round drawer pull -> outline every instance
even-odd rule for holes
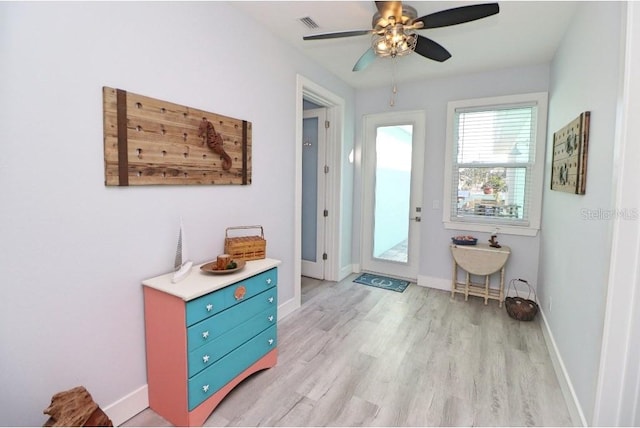
[[[267,278],[266,281],[266,283],[270,285],[272,281],[272,280],[271,278]]]
[[[240,285],[242,286],[237,287],[234,292],[234,296],[235,300],[242,300],[244,297],[246,293],[246,288],[244,285]]]
[[[206,309],[209,313],[213,308],[213,305],[209,303],[209,304],[206,305]]]
[[[202,338],[204,339],[208,339],[209,335],[209,331],[204,331],[202,334]]]
[[[268,342],[269,345],[272,345],[274,343],[274,339],[269,339]]]
[[[274,299],[273,297],[269,297],[268,300],[269,303],[273,303]]]
[[[208,392],[209,388],[209,384],[205,385],[203,385],[202,389],[204,393]]]
[[[268,317],[268,321],[273,322],[274,318],[274,316],[272,315]]]
[[[204,355],[202,358],[204,364],[205,362],[205,364],[209,362],[210,357],[209,355]]]

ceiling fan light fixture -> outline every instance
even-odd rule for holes
[[[451,58],[451,53],[445,48],[436,42],[424,36],[415,34],[416,30],[446,27],[465,23],[488,17],[499,13],[500,8],[498,3],[475,4],[450,8],[418,17],[416,9],[405,4],[401,1],[375,1],[377,11],[373,16],[371,30],[356,30],[335,32],[303,36],[303,40],[311,40],[328,39],[367,35],[372,35],[371,46],[358,60],[353,68],[353,72],[362,70],[372,63],[376,57],[389,57],[394,58],[414,52],[423,57],[441,63]]]
[[[414,31],[406,31],[401,24],[386,28],[382,33],[374,34],[372,38],[372,47],[376,55],[380,57],[390,57],[394,58],[398,56],[403,56],[412,52],[415,48],[417,41],[417,37]]]

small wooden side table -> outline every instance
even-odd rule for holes
[[[455,298],[455,293],[460,293],[465,295],[465,301],[467,301],[469,295],[476,296],[484,298],[485,306],[489,299],[498,300],[500,308],[504,299],[504,287],[505,265],[510,255],[511,251],[509,247],[494,248],[487,244],[465,245],[461,245],[451,244],[450,247],[453,258],[453,273],[452,278],[451,299]],[[498,289],[489,287],[491,274],[500,271],[500,281]],[[465,282],[459,282],[457,278],[458,266],[466,272],[466,278]],[[484,284],[475,283],[470,280],[470,275],[485,276]]]

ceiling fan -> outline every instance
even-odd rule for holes
[[[444,47],[429,38],[416,34],[416,30],[444,27],[468,22],[484,18],[499,13],[499,3],[491,3],[463,6],[432,13],[418,18],[416,9],[407,5],[403,5],[401,1],[375,1],[377,12],[373,15],[372,30],[356,30],[317,34],[304,36],[302,40],[315,40],[348,37],[372,34],[372,45],[359,59],[353,67],[353,71],[360,71],[367,67],[377,57],[396,57],[405,55],[414,51],[423,57],[440,62],[446,61],[452,56]]]

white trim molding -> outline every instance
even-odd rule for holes
[[[525,236],[536,236],[540,228],[542,199],[544,176],[548,105],[548,92],[536,92],[503,96],[452,101],[447,105],[446,141],[443,198],[443,222],[445,229],[484,232],[492,233],[497,227],[502,234],[509,234]],[[461,109],[481,107],[489,109],[501,106],[515,106],[517,105],[528,105],[536,107],[535,139],[534,156],[531,176],[528,180],[530,208],[528,210],[528,224],[520,224],[503,220],[487,217],[486,221],[482,219],[457,220],[453,218],[452,205],[454,149],[458,142],[454,142],[454,121],[456,110]]]
[[[325,279],[331,281],[337,281],[340,275],[339,263],[341,259],[340,238],[340,228],[342,212],[341,158],[344,136],[344,128],[345,100],[337,95],[298,73],[296,77],[296,114],[295,177],[294,194],[294,255],[295,259],[294,268],[294,295],[299,307],[301,303],[301,228],[302,206],[302,142],[303,98],[327,108],[327,119],[331,124],[327,133],[328,144],[326,155],[329,168],[326,184],[328,218],[326,223],[325,232],[326,237],[325,246],[328,257],[324,269]]]
[[[111,420],[114,426],[119,426],[139,413],[149,407],[148,390],[148,385],[145,384],[132,392],[113,403],[107,406],[102,409]]]
[[[292,298],[287,301],[279,304],[278,307],[278,321],[282,320],[300,307],[297,303],[295,298]]]
[[[359,270],[356,270],[354,266],[356,265],[349,264],[345,266],[343,266],[340,270],[338,280],[339,281],[341,281],[351,274],[355,272],[359,272]]]
[[[576,394],[575,390],[558,349],[552,333],[550,329],[543,311],[540,309],[540,315],[542,319],[541,327],[548,352],[566,404],[572,421],[572,426],[588,426],[585,416]]]
[[[446,279],[428,276],[418,275],[417,281],[417,285],[420,286],[450,292],[451,288],[452,280],[450,279]]]

